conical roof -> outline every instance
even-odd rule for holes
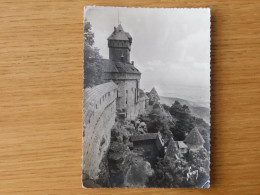
[[[191,132],[189,134],[184,141],[186,144],[195,145],[203,145],[205,141],[204,140],[202,136],[196,127],[194,128],[193,128]]]
[[[167,150],[165,156],[174,158],[177,156],[174,156],[179,154],[179,152],[177,146],[174,140],[173,139],[172,137],[169,141],[167,148]]]
[[[151,91],[150,90],[150,94],[154,96],[159,98],[159,96],[155,88],[153,87]]]

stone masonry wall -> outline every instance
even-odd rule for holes
[[[104,155],[105,155],[110,143],[110,139],[111,129],[114,124],[116,115],[116,107],[117,89],[117,85],[113,82],[109,82],[96,86],[92,88],[88,88],[84,90],[83,111],[83,161],[82,165],[83,169],[83,177],[94,180],[98,179],[99,166]]]
[[[121,81],[117,81],[118,87],[118,94],[117,105],[117,109],[125,109],[127,114],[127,118],[131,120],[134,120],[140,113],[145,111],[142,109],[144,106],[141,99],[138,98],[138,92],[139,80],[123,80]]]

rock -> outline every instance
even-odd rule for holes
[[[150,177],[154,174],[154,170],[151,167],[150,163],[146,161],[142,160],[144,159],[140,157],[133,157],[133,162],[128,170],[126,174],[124,185],[126,187],[146,187],[146,183],[148,182],[149,177]]]

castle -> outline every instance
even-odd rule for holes
[[[102,76],[105,83],[89,88],[84,88],[83,113],[83,155],[82,172],[83,180],[98,180],[100,176],[102,161],[106,154],[110,145],[111,134],[111,130],[115,123],[116,118],[126,120],[135,120],[139,114],[147,112],[157,106],[161,110],[163,115],[172,121],[173,119],[169,111],[166,111],[159,102],[160,98],[155,88],[145,94],[140,88],[141,72],[134,66],[134,62],[130,62],[130,57],[132,41],[131,35],[123,30],[120,23],[108,38],[109,55],[109,59],[104,59],[100,60],[102,64],[103,70]],[[153,164],[158,155],[164,154],[164,158],[173,158],[177,159],[181,158],[189,151],[195,151],[203,147],[204,140],[196,127],[189,134],[184,141],[175,141],[171,139],[165,148],[164,142],[160,133],[143,133],[134,135],[130,138],[136,151],[142,151],[146,160]]]
[[[114,27],[114,31],[108,38],[109,55],[109,59],[103,59],[104,69],[103,78],[106,82],[111,80],[118,85],[116,106],[118,111],[124,114],[127,119],[136,119],[137,115],[144,112],[145,106],[145,96],[144,92],[140,88],[140,84],[141,74],[139,70],[134,66],[133,60],[130,64],[130,55],[131,49],[132,39],[131,35],[123,30],[123,29],[120,23],[118,27]]]
[[[110,143],[111,129],[115,122],[116,116],[130,120],[134,120],[140,114],[144,113],[146,105],[148,102],[148,98],[140,87],[141,72],[134,66],[134,61],[130,62],[130,55],[132,40],[131,35],[123,30],[123,29],[120,23],[108,38],[109,55],[109,59],[102,59],[103,70],[103,74],[102,76],[105,83],[96,86],[92,88],[88,88],[84,89],[83,110],[83,161],[82,165],[83,171],[83,179],[85,178],[94,180],[98,179],[99,167],[103,157],[106,153]]]

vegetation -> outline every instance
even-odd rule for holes
[[[163,105],[164,109],[168,111],[169,111],[172,116],[173,117],[177,119],[177,121],[175,125],[170,127],[170,131],[173,133],[174,139],[179,141],[183,141],[193,128],[196,127],[198,128],[205,141],[205,146],[209,151],[209,139],[210,127],[203,119],[195,117],[191,115],[189,107],[186,105],[181,105],[178,101],[174,101],[176,102],[170,107],[166,105]]]
[[[189,150],[189,153],[181,154],[177,150],[172,150],[177,155],[166,155],[169,153],[166,153],[162,156],[158,156],[156,162],[152,164],[145,160],[141,151],[131,149],[133,146],[130,138],[136,131],[135,127],[132,123],[124,122],[116,122],[111,132],[111,142],[105,162],[105,166],[100,167],[102,174],[98,182],[101,186],[116,187],[192,187],[197,188],[202,186],[209,177],[209,152],[203,147],[193,150]],[[198,127],[203,130],[202,133],[203,137],[209,139],[208,127],[206,123],[201,119],[191,116],[189,111],[189,107],[184,105],[183,106],[178,102],[176,102],[170,107],[154,104],[150,112],[138,117],[138,120],[146,123],[148,133],[154,133],[160,131],[167,147],[170,139],[178,140],[180,138],[184,139],[193,127]],[[170,118],[167,114],[169,110],[171,116]],[[190,172],[198,173],[189,175]],[[109,172],[109,176],[105,174]]]
[[[200,187],[202,181],[209,177],[209,152],[206,150],[210,148],[204,147],[197,150],[191,150],[180,158],[174,158],[166,156],[162,158],[158,158],[157,162],[154,167],[154,175],[150,179],[147,185],[151,187]],[[197,127],[202,135],[205,141],[205,143],[209,145],[209,125],[202,119],[194,117],[190,113],[189,107],[185,105],[181,105],[178,101],[174,101],[176,102],[171,106],[164,105],[162,110],[158,106],[154,106],[151,112],[147,116],[142,119],[146,121],[149,132],[154,132],[159,131],[162,133],[169,132],[166,137],[170,140],[171,136],[175,140],[182,141],[194,127]],[[163,116],[163,109],[166,111],[169,111],[171,115],[177,121],[174,125],[170,122],[168,118]],[[197,179],[195,175],[188,178],[187,174],[189,170],[194,171],[198,171]]]
[[[88,21],[84,26],[84,88],[88,87],[92,87],[96,85],[101,84],[103,83],[102,78],[102,59],[103,59],[99,52],[99,49],[96,47],[94,47],[94,34],[92,31],[92,27],[91,25]]]

